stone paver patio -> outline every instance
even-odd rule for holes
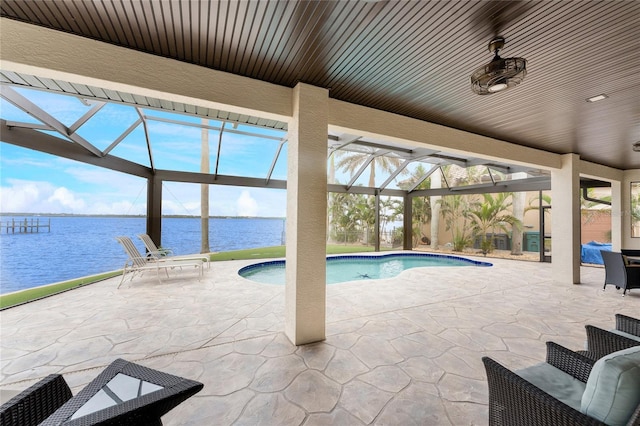
[[[551,340],[573,349],[583,348],[585,323],[611,329],[616,312],[638,317],[640,310],[640,292],[635,290],[625,298],[611,286],[602,292],[603,268],[582,267],[582,285],[561,284],[553,280],[550,264],[489,258],[494,267],[426,268],[408,270],[393,279],[335,284],[327,287],[327,340],[296,348],[284,335],[284,287],[254,283],[236,275],[239,268],[252,262],[236,261],[213,264],[201,282],[192,271],[176,272],[159,284],[152,274],[134,279],[117,290],[118,278],[0,312],[1,364],[0,389],[23,389],[50,373],[62,373],[75,393],[117,357],[205,383],[204,389],[162,418],[165,425],[364,425],[483,425],[487,423],[487,398],[486,379],[481,357],[487,354],[513,370],[545,360],[545,342]]]

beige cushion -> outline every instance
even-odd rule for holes
[[[581,411],[585,414],[612,426],[625,425],[640,403],[640,345],[607,355],[596,362],[589,376],[581,402]]]

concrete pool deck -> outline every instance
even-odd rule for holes
[[[165,425],[234,424],[318,425],[322,424],[353,425],[368,424],[487,425],[487,385],[481,357],[487,354],[513,370],[545,360],[545,342],[551,340],[575,350],[583,348],[585,323],[611,329],[615,312],[637,317],[640,310],[640,291],[634,290],[624,298],[611,285],[603,292],[604,269],[583,266],[581,286],[553,282],[550,264],[487,258],[494,267],[446,267],[411,269],[392,279],[334,284],[327,287],[327,340],[295,348],[284,335],[284,287],[253,282],[237,276],[237,270],[253,261],[215,262],[200,282],[196,271],[175,271],[160,284],[152,273],[127,282],[118,290],[119,277],[0,312],[0,389],[24,389],[49,373],[62,373],[75,394],[116,357],[203,382],[204,389],[162,418]],[[477,261],[486,258],[467,256]]]

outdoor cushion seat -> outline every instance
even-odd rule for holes
[[[202,389],[202,383],[165,373],[123,360],[117,359],[74,397],[62,375],[50,375],[0,406],[0,422],[1,426],[62,425],[68,426],[83,425],[162,425],[161,417],[175,407]]]
[[[637,426],[640,421],[640,352],[640,345],[609,354],[596,361],[551,342],[547,342],[547,362],[514,372],[488,357],[482,357],[486,370],[489,388],[489,425],[605,425],[616,426],[620,425]]]

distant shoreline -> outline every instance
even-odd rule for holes
[[[37,217],[85,217],[108,218],[146,218],[146,215],[120,215],[98,214],[76,214],[54,213],[0,213],[0,217],[26,218]],[[285,217],[272,217],[250,216],[209,216],[210,219],[274,219],[285,220]],[[201,218],[201,216],[185,215],[163,215],[162,218],[187,218],[191,219],[196,218]]]

